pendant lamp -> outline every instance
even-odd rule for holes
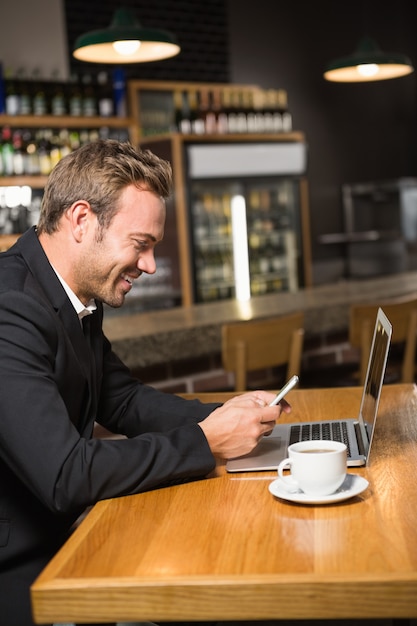
[[[90,31],[78,37],[75,43],[73,55],[78,60],[87,62],[117,64],[138,63],[162,60],[176,55],[180,52],[180,48],[173,34],[164,30],[143,28],[132,12],[125,8],[120,8],[115,11],[111,24],[107,29]]]
[[[384,53],[378,46],[372,38],[364,37],[359,43],[354,53],[349,56],[337,59],[329,63],[324,73],[324,78],[329,81],[338,82],[360,82],[384,80],[395,78],[407,75],[414,71],[411,61],[407,56],[397,53]]]

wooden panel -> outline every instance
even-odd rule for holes
[[[417,617],[417,529],[416,520],[417,502],[417,422],[417,397],[415,385],[389,385],[384,388],[370,467],[348,470],[368,478],[369,488],[360,495],[337,505],[315,506],[292,504],[274,497],[268,492],[268,484],[277,477],[275,472],[227,474],[222,463],[208,479],[98,503],[31,588],[36,623],[61,622],[169,620],[331,619]],[[361,390],[357,388],[294,390],[287,396],[294,410],[281,419],[297,421],[354,416],[359,408]],[[210,400],[224,400],[231,394],[211,394]]]
[[[18,239],[20,235],[16,234],[17,235],[0,235],[0,252],[3,252],[9,249]]]

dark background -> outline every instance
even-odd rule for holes
[[[361,84],[345,84],[329,83],[323,79],[323,70],[329,61],[352,53],[361,37],[366,34],[374,38],[384,51],[405,53],[417,65],[417,5],[414,0],[398,0],[394,3],[352,0],[348,3],[328,0],[282,2],[278,0],[155,0],[150,2],[126,0],[122,5],[132,8],[144,26],[165,28],[175,33],[182,48],[180,55],[170,60],[128,67],[129,76],[139,79],[230,82],[287,89],[295,130],[304,131],[309,147],[309,176],[313,257],[316,266],[330,264],[343,257],[343,248],[338,245],[325,246],[317,241],[320,234],[341,231],[343,227],[341,184],[366,181],[381,181],[417,176],[416,74],[393,80]],[[92,29],[106,27],[119,3],[115,0],[64,0],[70,52],[76,36]],[[87,64],[71,61],[72,69],[84,71]]]

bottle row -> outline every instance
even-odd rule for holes
[[[197,277],[199,281],[196,286],[196,298],[198,302],[209,302],[228,299],[236,297],[235,290],[235,284],[230,282],[210,279],[205,281],[201,280],[201,276],[197,271]],[[292,286],[291,277],[287,274],[277,275],[269,274],[265,275],[263,274],[251,277],[250,284],[250,291],[252,296],[292,290]],[[223,274],[229,268],[219,265],[220,266],[211,268],[211,273],[216,276]]]
[[[119,129],[104,127],[92,129],[69,129],[65,128],[49,129],[13,129],[8,125],[1,127],[0,156],[0,176],[48,175],[59,160],[80,146],[100,138],[105,139],[109,138],[128,141],[128,131],[124,129]]]
[[[113,116],[126,117],[126,89],[123,73],[115,70],[110,78],[107,72],[102,71],[95,75],[87,73],[80,76],[73,75],[68,82],[42,80],[35,75],[32,79],[7,77],[3,81],[0,76],[0,112],[9,115],[31,115],[40,116],[47,115],[62,116],[66,115],[90,117],[95,116],[109,117]]]
[[[297,244],[295,235],[291,230],[276,234],[264,239],[261,246],[253,241],[254,236],[251,232],[248,239],[248,251],[251,274],[260,273],[265,274],[286,272],[288,267],[297,257]],[[195,242],[195,251],[197,263],[199,267],[200,278],[204,283],[212,280],[233,281],[233,248],[232,241],[221,240],[216,244],[214,240]]]
[[[258,188],[252,188],[247,190],[245,202],[247,229],[250,234],[250,244],[252,248],[261,247],[273,240],[278,244],[283,231],[295,230],[295,205],[296,201],[293,187],[286,180],[272,186],[265,185]],[[220,242],[232,240],[232,227],[231,208],[232,194],[221,189],[211,192],[195,184],[193,188],[192,201],[192,220],[195,239],[203,246],[209,247],[212,245],[217,246]]]
[[[292,116],[288,108],[287,91],[270,89],[266,90],[258,89],[252,90],[227,88],[208,90],[174,91],[175,123],[175,130],[180,133],[189,134],[261,133],[279,133],[292,131]]]
[[[289,234],[282,246],[274,248],[271,244],[268,248],[254,251],[249,244],[249,273],[250,287],[252,295],[258,295],[276,291],[287,290],[295,291],[298,287],[297,268],[297,256],[295,239]],[[198,301],[202,302],[233,297],[235,286],[233,252],[232,248],[222,247],[210,249],[199,246],[195,251],[196,287],[198,295]]]

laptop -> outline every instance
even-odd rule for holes
[[[377,314],[367,370],[358,417],[335,421],[285,424],[281,423],[277,424],[269,436],[264,437],[250,454],[228,460],[226,466],[227,471],[232,472],[260,471],[277,469],[280,462],[287,457],[287,447],[299,440],[326,439],[342,441],[347,445],[348,455],[347,466],[362,466],[368,463],[379,403],[386,367],[392,332],[392,325],[380,307]]]

